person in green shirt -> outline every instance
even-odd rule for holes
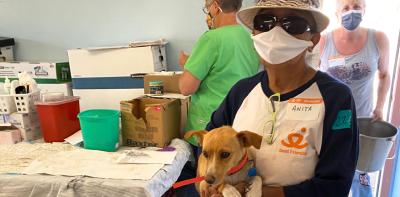
[[[180,90],[183,95],[192,95],[188,118],[185,131],[198,130],[204,129],[209,121],[212,113],[220,104],[232,86],[241,79],[252,76],[257,73],[259,66],[259,58],[255,50],[249,33],[244,27],[237,23],[236,16],[236,12],[241,8],[242,0],[205,0],[205,6],[203,10],[207,15],[207,23],[210,29],[201,36],[195,45],[190,56],[181,52],[179,61],[183,68],[184,72],[180,80]],[[190,144],[197,146],[195,139],[189,139]]]
[[[210,30],[204,33],[199,39],[195,45],[190,56],[181,51],[179,59],[179,63],[184,72],[180,80],[180,90],[183,95],[192,95],[190,105],[188,118],[185,131],[198,130],[204,130],[209,121],[212,113],[215,111],[234,84],[241,79],[252,76],[257,73],[259,66],[259,57],[253,45],[253,42],[248,31],[237,22],[236,18],[236,14],[240,9],[242,5],[242,0],[205,0],[205,5],[203,9],[207,17],[207,24]],[[196,163],[199,150],[195,139],[188,140],[192,145],[194,156],[196,161],[186,163],[177,181],[185,180],[196,177]],[[186,196],[194,197],[199,196],[193,184],[176,189],[175,192],[177,197]]]

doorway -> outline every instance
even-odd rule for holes
[[[366,0],[366,11],[362,21],[361,26],[374,29],[385,32],[385,33],[389,39],[390,45],[390,54],[389,69],[391,77],[391,80],[394,80],[397,67],[396,63],[396,59],[398,55],[397,52],[399,48],[399,39],[400,21],[399,23],[400,15],[400,0]],[[330,31],[340,26],[340,24],[335,14],[336,10],[336,0],[324,0],[322,5],[322,10],[330,19],[330,24],[327,29],[326,32]],[[380,193],[382,180],[381,179],[384,170],[376,173],[371,173],[371,184],[373,188],[373,192],[374,196],[379,196]],[[388,120],[390,111],[389,108],[390,99],[394,89],[392,87],[391,90],[388,94],[384,109],[383,116],[385,120]],[[375,88],[374,92],[376,93],[377,87],[377,83],[374,84]],[[377,95],[373,95],[376,102]],[[375,80],[376,83],[379,80]]]

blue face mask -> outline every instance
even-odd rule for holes
[[[360,24],[362,20],[362,11],[360,10],[351,10],[347,12],[346,11],[343,15],[342,13],[342,26],[346,29],[350,31],[352,31],[356,29]]]

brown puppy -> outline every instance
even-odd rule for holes
[[[261,178],[257,176],[250,178],[247,176],[248,170],[254,166],[253,161],[248,161],[244,167],[239,171],[231,175],[226,174],[230,169],[238,165],[243,159],[246,153],[250,159],[252,155],[248,155],[248,149],[252,146],[259,149],[261,145],[262,138],[260,135],[247,131],[236,132],[233,128],[226,126],[214,129],[209,132],[201,130],[202,131],[191,131],[185,134],[185,138],[187,139],[193,136],[197,136],[198,142],[202,148],[202,154],[199,156],[197,174],[199,177],[203,175],[206,179],[195,186],[202,196],[204,191],[208,190],[208,187],[212,186],[225,196],[241,196],[239,192],[233,186],[251,182],[251,191],[247,192],[245,196],[261,196],[261,186],[262,188]]]

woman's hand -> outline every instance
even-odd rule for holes
[[[179,64],[183,71],[184,68],[184,64],[185,65],[187,60],[189,56],[183,51],[181,51],[179,55]]]
[[[381,119],[383,119],[383,115],[382,110],[383,109],[377,108],[373,111],[373,117],[372,115],[373,121],[383,120]]]

